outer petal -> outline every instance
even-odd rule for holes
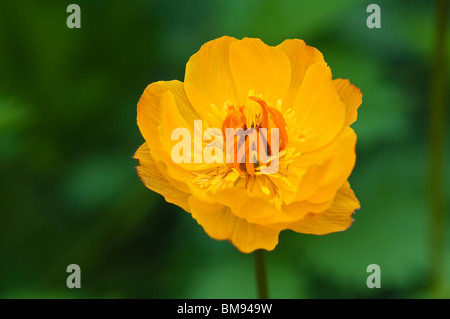
[[[151,155],[154,161],[164,163],[164,168],[171,177],[173,182],[178,181],[177,187],[186,192],[189,192],[189,184],[194,176],[187,169],[195,169],[199,164],[188,164],[178,165],[173,162],[171,156],[171,145],[175,143],[170,138],[171,129],[181,126],[191,130],[195,119],[201,118],[192,107],[186,97],[184,92],[183,83],[178,81],[162,81],[150,84],[145,90],[138,103],[137,114],[137,122],[141,133],[149,146]]]
[[[355,151],[356,135],[350,127],[346,127],[342,131],[331,143],[313,152],[303,154],[293,159],[293,163],[289,165],[299,171],[305,170],[305,174],[301,178],[298,184],[298,189],[296,193],[288,193],[284,194],[284,200],[286,204],[290,204],[294,202],[307,200],[312,203],[322,203],[327,202],[333,199],[337,191],[342,184],[349,176],[354,166],[356,157]]]
[[[231,70],[238,95],[238,101],[242,106],[248,103],[248,94],[250,90],[254,90],[255,94],[262,94],[265,101],[272,106],[276,106],[278,99],[283,99],[289,87],[291,76],[290,63],[285,53],[278,49],[267,45],[258,39],[248,38],[242,40],[231,44],[229,53]]]
[[[330,159],[325,168],[326,172],[320,182],[320,183],[312,195],[308,197],[308,201],[315,203],[319,203],[327,201],[334,197],[334,195],[344,181],[348,179],[354,167],[356,159],[355,147],[357,138],[355,132],[350,128],[346,126],[335,143],[334,141],[332,147],[327,147],[328,150],[323,150],[322,154],[327,153]],[[299,189],[299,191],[306,193],[308,188],[312,188],[310,183],[306,183],[303,179]],[[307,163],[308,162],[314,159],[315,155],[305,154],[304,159]]]
[[[306,216],[310,214],[321,213],[329,208],[333,200],[331,200],[328,202],[314,204],[307,201],[303,201],[295,202],[291,204],[287,205],[283,205],[281,211],[268,217],[259,219],[254,221],[256,223],[268,227],[279,230],[284,230],[288,228],[291,224],[296,223],[301,220]]]
[[[138,104],[138,124],[145,139],[150,148],[150,154],[156,163],[164,172],[164,176],[179,189],[185,193],[194,194],[198,197],[207,201],[208,197],[205,193],[205,189],[192,182],[197,175],[195,174],[197,170],[201,171],[207,168],[214,169],[218,164],[194,163],[192,159],[195,147],[193,146],[192,139],[195,140],[193,130],[193,124],[196,114],[192,109],[181,87],[176,83],[164,82],[151,85],[147,88]],[[172,147],[179,142],[171,139],[172,131],[177,128],[187,128],[190,132],[190,136],[185,138],[189,138],[189,143],[190,147],[188,151],[191,152],[191,163],[175,163],[171,156]],[[152,113],[148,113],[149,108],[158,115],[156,116]],[[168,83],[173,85],[169,88],[166,87]],[[202,139],[203,133],[199,138]],[[187,109],[182,111],[183,107]]]
[[[144,92],[139,100],[137,110],[137,122],[140,131],[145,140],[152,141],[157,140],[157,129],[160,122],[161,106],[161,97],[164,92],[171,90],[176,93],[176,95],[181,97],[180,100],[183,100],[184,93],[183,88],[183,83],[175,80],[176,81],[161,81],[150,84],[145,88]]]
[[[276,47],[285,52],[290,61],[291,69],[291,80],[288,93],[285,100],[283,102],[283,107],[287,109],[293,105],[298,92],[300,88],[307,70],[312,65],[316,63],[325,62],[322,54],[320,51],[313,47],[306,45],[303,40],[295,39],[288,39]]]
[[[249,223],[245,220],[237,217],[233,215],[228,207],[218,204],[209,204],[197,199],[192,196],[189,201],[193,218],[201,225],[209,236],[215,239],[222,240],[227,239],[242,252],[249,253],[257,249],[273,250],[277,244],[279,231],[268,228],[258,225]]]
[[[308,152],[323,147],[333,140],[342,129],[345,117],[345,106],[337,94],[333,83],[330,69],[323,63],[318,63],[311,66],[306,73],[293,107],[297,121],[294,128],[288,128],[293,136],[289,140],[300,141],[296,143],[296,149],[302,152]]]
[[[188,212],[190,211],[188,200],[191,195],[182,191],[177,188],[163,175],[163,171],[152,158],[149,148],[145,142],[135,153],[134,158],[138,160],[140,165],[136,167],[138,175],[146,187],[164,196],[167,202],[175,204],[179,206]]]
[[[330,208],[326,212],[317,214],[310,214],[297,223],[291,225],[289,228],[300,233],[321,235],[345,230],[352,224],[353,220],[352,216],[355,211],[361,207],[354,193],[351,189],[347,180],[339,190]]]
[[[161,121],[161,100],[162,96],[165,92],[169,91],[173,94],[174,98],[177,102],[178,107],[178,111],[185,115],[187,120],[191,117],[200,118],[196,114],[186,97],[184,91],[183,83],[175,80],[173,81],[163,81],[155,82],[147,86],[142,95],[138,103],[137,110],[137,123],[142,135],[147,142],[151,143],[153,149],[159,140],[158,135],[158,127]]]
[[[175,130],[180,129],[187,129],[189,132],[189,150],[185,151],[191,155],[189,163],[179,163],[178,166],[188,170],[194,170],[204,164],[198,163],[194,163],[194,153],[197,152],[200,157],[202,156],[202,140],[204,127],[201,132],[199,128],[197,133],[195,133],[194,128],[194,118],[189,121],[184,118],[179,110],[179,105],[184,103],[175,100],[175,97],[171,91],[167,91],[162,94],[160,105],[161,106],[160,115],[160,123],[158,127],[158,135],[161,147],[162,147],[165,153],[171,155],[173,147],[181,141],[177,140],[172,140],[172,135]],[[192,145],[194,140],[199,147],[197,148]],[[174,161],[171,157],[166,159],[172,162]],[[197,134],[198,138],[193,138]]]
[[[307,214],[311,212],[319,212],[328,208],[331,203],[322,203],[316,204],[305,201],[291,206],[287,210],[285,205],[282,204],[281,199],[262,192],[260,185],[264,185],[269,188],[271,186],[266,184],[263,176],[258,176],[259,180],[251,179],[247,180],[241,179],[231,188],[228,187],[217,191],[206,191],[201,192],[194,190],[193,194],[200,200],[210,203],[216,203],[228,207],[235,216],[246,220],[250,223],[253,223],[265,226],[282,222],[291,222],[299,220]]]
[[[362,95],[360,89],[355,86],[348,81],[350,80],[344,79],[337,79],[333,80],[336,90],[341,100],[346,106],[346,113],[344,125],[347,126],[351,124],[356,121],[357,115],[357,108],[361,105],[362,101]]]
[[[202,114],[208,123],[214,127],[221,127],[223,119],[226,115],[228,110],[224,108],[224,103],[229,100],[233,103],[236,103],[236,98],[235,89],[229,63],[229,48],[230,44],[239,40],[225,36],[209,42],[203,45],[198,52],[191,57],[186,66],[185,83],[186,94],[198,114]]]

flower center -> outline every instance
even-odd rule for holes
[[[249,175],[254,176],[257,168],[263,164],[270,164],[262,161],[260,152],[257,151],[261,144],[261,140],[265,145],[268,158],[272,155],[271,145],[275,141],[272,141],[272,131],[274,128],[278,129],[278,146],[280,151],[285,150],[288,140],[286,129],[286,123],[281,113],[275,107],[269,107],[263,99],[253,96],[249,96],[249,99],[259,104],[243,106],[228,106],[229,111],[222,125],[222,133],[224,137],[224,145],[226,145],[226,153],[232,155],[232,160],[227,162],[241,173],[246,173]],[[226,129],[232,129],[230,134],[230,130]]]

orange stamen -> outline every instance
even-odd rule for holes
[[[279,149],[282,150],[287,146],[288,138],[286,128],[286,123],[280,111],[273,107],[269,107],[263,99],[253,96],[248,96],[249,99],[258,103],[261,107],[260,119],[258,116],[254,120],[259,121],[259,123],[252,123],[251,127],[256,128],[257,139],[264,138],[264,143],[266,143],[270,146],[271,137],[265,136],[259,132],[260,127],[268,129],[267,135],[271,135],[271,129],[275,128],[279,128]],[[240,141],[242,141],[242,137],[234,135],[233,138],[234,144],[230,147],[233,147],[234,159],[231,165],[241,173],[246,173],[251,176],[255,176],[255,163],[250,162],[251,157],[250,150],[255,148],[250,145],[250,138],[246,135],[244,141],[239,145],[236,144]],[[247,120],[244,114],[244,106],[240,106],[238,111],[237,107],[229,106],[229,112],[222,124],[222,131],[225,140],[226,138],[226,129],[231,128],[236,129],[241,128],[245,131],[247,128]],[[241,165],[240,161],[244,155],[243,152],[245,152],[245,165]],[[257,162],[261,162],[258,151],[257,153]],[[231,150],[232,149],[227,149],[227,155]],[[260,145],[256,144],[257,148]]]

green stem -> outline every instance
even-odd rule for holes
[[[261,299],[268,299],[269,297],[268,293],[267,280],[266,270],[265,259],[265,254],[264,250],[257,250],[254,252],[255,262],[255,267],[257,283],[258,293],[258,298]]]
[[[433,59],[434,63],[432,73],[430,92],[430,121],[429,125],[430,151],[430,159],[429,182],[431,219],[430,228],[431,259],[430,278],[430,288],[435,298],[440,297],[444,266],[445,249],[444,244],[445,238],[444,177],[444,143],[445,121],[446,87],[446,61],[445,57],[446,21],[448,9],[448,0],[436,0],[436,9],[435,50]]]

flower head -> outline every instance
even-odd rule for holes
[[[148,188],[163,195],[167,201],[183,208],[201,225],[210,237],[220,240],[228,240],[243,252],[248,253],[258,249],[272,250],[277,245],[279,232],[288,229],[298,232],[320,235],[347,229],[353,222],[352,215],[360,206],[347,180],[355,164],[356,135],[349,125],[356,121],[357,109],[362,101],[361,91],[347,80],[339,79],[333,80],[330,70],[319,51],[300,40],[287,40],[275,47],[268,46],[258,39],[246,38],[240,40],[225,36],[204,44],[198,52],[191,57],[186,67],[185,81],[163,81],[149,84],[138,103],[137,122],[145,142],[134,155],[139,160],[138,175]],[[227,129],[232,129],[233,135],[227,135]]]

